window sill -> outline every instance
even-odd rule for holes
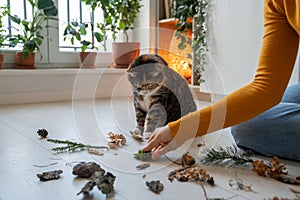
[[[70,101],[76,99],[88,99],[117,97],[130,96],[131,91],[130,86],[127,80],[126,69],[105,68],[85,69],[42,69],[28,70],[6,69],[0,70],[0,105],[43,102],[64,101]]]

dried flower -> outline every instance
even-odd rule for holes
[[[126,139],[123,134],[115,134],[111,132],[109,132],[108,134],[109,142],[108,140],[107,144],[109,147],[110,148],[116,148],[122,146],[126,144]]]
[[[37,131],[38,135],[42,138],[46,138],[48,134],[48,131],[45,129],[38,129]]]
[[[211,185],[214,185],[214,179],[207,173],[205,169],[200,168],[200,166],[198,165],[193,165],[191,166],[183,167],[172,171],[169,173],[168,178],[171,182],[175,179],[182,182],[192,181],[201,182],[206,182]]]
[[[277,180],[284,183],[291,184],[300,185],[300,179],[299,181],[298,177],[294,177],[289,175],[287,175],[286,166],[285,164],[281,164],[278,158],[279,157],[274,157],[270,162],[266,164],[262,161],[257,160],[252,163],[253,167],[252,171],[256,172],[258,175],[263,176],[268,176]]]
[[[252,171],[256,172],[257,174],[261,176],[265,176],[267,175],[271,177],[276,179],[279,175],[284,174],[288,174],[284,171],[286,170],[285,164],[281,164],[278,158],[279,157],[275,157],[267,164],[266,164],[262,161],[257,160],[252,162],[253,167]]]

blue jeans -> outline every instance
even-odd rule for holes
[[[300,161],[300,83],[287,87],[281,102],[277,105],[254,118],[231,128],[231,132],[238,147],[252,150],[257,153],[267,156],[275,156]]]

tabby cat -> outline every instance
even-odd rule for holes
[[[196,105],[194,101],[188,85],[185,79],[184,79],[177,73],[171,69],[163,58],[157,55],[151,54],[144,54],[136,58],[130,65],[127,72],[128,74],[128,79],[131,84],[134,98],[134,106],[136,114],[137,126],[133,131],[130,131],[132,135],[142,137],[143,134],[147,138],[149,138],[154,130],[159,127],[163,126],[172,121],[174,121],[191,112],[196,110]]]

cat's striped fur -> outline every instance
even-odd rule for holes
[[[128,79],[131,84],[134,98],[134,105],[136,113],[137,127],[130,133],[142,135],[144,131],[144,134],[147,139],[157,127],[163,126],[172,121],[174,121],[191,112],[196,110],[196,105],[194,101],[188,85],[185,79],[183,79],[180,75],[170,68],[164,59],[158,55],[150,54],[144,54],[135,59],[130,65],[128,69]]]

